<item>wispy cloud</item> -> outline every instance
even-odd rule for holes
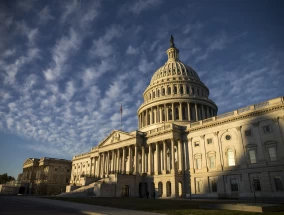
[[[132,13],[136,15],[138,15],[144,11],[148,10],[149,9],[154,8],[162,4],[162,1],[160,0],[140,0],[130,3],[126,3],[121,7],[120,12],[120,13],[124,13],[128,12]]]

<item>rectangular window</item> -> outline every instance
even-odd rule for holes
[[[276,191],[283,191],[284,189],[283,190],[283,185],[282,181],[280,177],[274,177],[274,180]]]
[[[213,192],[217,192],[217,181],[216,180],[212,180],[211,183],[211,191]]]
[[[270,159],[270,161],[276,161],[277,160],[275,147],[269,147],[268,150],[269,155]]]
[[[261,186],[259,178],[253,178],[253,182],[254,190],[257,191],[261,191]]]
[[[215,157],[214,156],[210,156],[209,159],[209,168],[215,168]]]
[[[251,164],[252,163],[256,163],[256,153],[254,149],[250,150],[249,151],[249,155]]]
[[[212,144],[213,143],[212,138],[208,139],[207,140],[207,144]]]
[[[245,136],[251,136],[251,130],[245,130]]]
[[[231,166],[235,166],[235,155],[233,150],[228,150],[228,165]]]
[[[269,126],[263,126],[263,129],[264,133],[270,133],[271,131],[271,127]]]
[[[231,179],[231,191],[233,192],[237,192],[238,190],[238,181],[235,179]]]
[[[196,169],[200,170],[201,168],[201,158],[197,158],[196,161]]]
[[[194,141],[194,146],[197,147],[199,146],[199,142],[197,140],[195,143]]]

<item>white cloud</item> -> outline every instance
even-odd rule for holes
[[[131,4],[127,3],[127,5],[126,5],[122,8],[122,12],[126,12],[128,11],[134,14],[138,15],[144,11],[148,10],[149,9],[154,8],[160,5],[163,2],[160,0],[138,0],[136,1],[135,1]]]
[[[40,24],[44,24],[48,22],[50,20],[52,20],[56,18],[50,14],[50,10],[48,5],[47,5],[39,12],[38,16],[39,14],[39,22]]]
[[[68,36],[64,36],[56,42],[56,44],[52,51],[52,57],[54,61],[55,65],[45,70],[44,73],[45,78],[49,81],[53,81],[57,79],[61,76],[64,71],[64,65],[68,58],[74,51],[78,50],[81,42],[81,40],[75,30],[71,28]]]
[[[129,44],[127,51],[125,52],[129,55],[137,55],[139,52],[139,50],[134,48],[130,45]]]

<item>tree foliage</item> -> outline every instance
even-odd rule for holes
[[[15,178],[11,176],[7,176],[9,175],[7,173],[3,173],[5,174],[0,175],[0,184],[6,184],[4,183],[9,182],[15,180]]]

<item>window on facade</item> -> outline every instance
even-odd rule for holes
[[[194,146],[197,147],[200,145],[199,142],[200,141],[196,141],[195,143],[194,141]]]
[[[157,90],[157,97],[161,96],[160,95],[160,90]]]
[[[57,171],[57,168],[55,168],[55,171]]]
[[[230,140],[231,138],[231,136],[230,135],[226,135],[225,138],[226,140]]]
[[[271,131],[271,127],[269,126],[263,126],[263,129],[264,133],[270,133]]]
[[[177,94],[177,88],[178,87],[174,86],[174,94]]]
[[[228,165],[231,166],[235,166],[235,153],[233,149],[228,149],[227,153],[228,157]]]
[[[280,177],[274,177],[274,180],[276,191],[283,191],[284,189],[283,190],[283,185],[282,181]]]
[[[251,136],[251,130],[245,130],[245,136]]]
[[[183,94],[184,94],[183,86],[181,84],[180,86],[180,93]]]
[[[209,168],[215,168],[215,156],[211,156],[213,155],[209,156]]]
[[[168,93],[166,94],[170,95],[171,93],[171,89],[169,85],[168,88]]]
[[[155,97],[155,92],[153,92],[153,100]]]
[[[211,192],[217,192],[217,182],[214,178],[214,180],[211,180]]]
[[[197,158],[196,161],[196,169],[200,170],[201,168],[201,158]]]
[[[189,94],[189,86],[186,86],[186,94]]]
[[[165,94],[165,88],[162,88],[162,96],[166,95]]]
[[[207,140],[207,144],[212,144],[213,143],[212,138],[208,139]]]
[[[195,92],[195,88],[192,87],[192,93],[194,96]]]
[[[276,161],[277,160],[275,147],[269,147],[268,150],[269,155],[270,159],[270,161]]]
[[[250,163],[256,163],[257,162],[256,159],[256,153],[255,149],[251,149],[247,152],[249,152]]]
[[[253,182],[254,190],[257,191],[261,191],[261,186],[259,178],[253,178]]]
[[[237,192],[238,190],[238,183],[237,179],[231,179],[230,183],[231,181],[231,191],[233,192]]]
[[[200,193],[202,189],[202,182],[201,181],[197,181],[197,192]]]

